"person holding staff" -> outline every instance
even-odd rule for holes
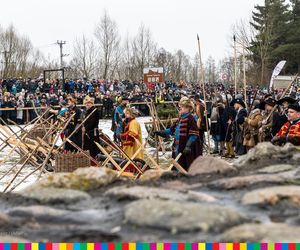
[[[200,140],[198,127],[194,117],[192,114],[195,107],[193,101],[186,97],[182,97],[179,103],[180,110],[179,113],[180,117],[174,125],[168,129],[161,131],[153,132],[157,135],[162,137],[166,137],[171,135],[174,136],[173,151],[172,157],[175,159],[182,152],[182,156],[179,158],[178,163],[186,170],[188,170],[193,161],[199,156],[201,155],[201,144]]]
[[[83,148],[84,150],[88,150],[91,156],[91,157],[95,158],[100,151],[96,144],[94,143],[96,142],[100,143],[98,124],[99,124],[99,113],[96,109],[96,111],[93,111],[97,108],[94,106],[94,98],[89,97],[91,96],[86,96],[83,102],[86,108],[86,110],[85,117],[89,116],[89,117],[84,123],[83,128],[82,126],[83,140]]]

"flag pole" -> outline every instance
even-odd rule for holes
[[[209,156],[211,152],[210,141],[210,128],[208,119],[207,106],[206,98],[205,81],[205,74],[202,61],[201,55],[201,51],[199,35],[197,33],[198,47],[199,56],[200,68],[200,80],[201,78],[200,85],[200,89],[202,84],[202,89],[204,101],[205,113],[206,124],[207,130],[208,148],[208,152]]]

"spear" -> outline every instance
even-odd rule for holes
[[[210,154],[211,147],[210,146],[210,129],[208,119],[207,106],[206,99],[205,82],[204,68],[203,67],[201,55],[201,51],[199,35],[197,33],[198,47],[199,54],[200,70],[200,74],[201,78],[200,89],[201,87],[201,82],[202,84],[202,88],[204,100],[205,114],[206,124],[207,128],[208,140],[208,154]]]

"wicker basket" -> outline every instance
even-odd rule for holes
[[[74,153],[68,152],[70,153],[65,153],[57,154],[55,157],[55,172],[72,172],[79,168],[88,167],[90,167],[90,159],[82,153],[78,152],[79,153]],[[89,154],[89,151],[86,151],[87,154]]]

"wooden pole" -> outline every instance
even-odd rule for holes
[[[24,181],[30,176],[37,171],[40,170],[40,173],[38,178],[40,178],[44,168],[49,160],[51,155],[54,150],[54,149],[55,145],[59,138],[60,134],[59,132],[54,140],[52,147],[50,148],[47,156],[43,163],[41,164],[35,169],[27,175],[17,184],[9,191],[11,191],[21,184]],[[96,110],[95,108],[81,123],[66,139],[57,149],[55,149],[57,151],[65,145],[67,139],[71,138],[84,123]],[[70,121],[75,114],[72,114],[65,123],[63,127],[60,131],[64,131]]]
[[[210,155],[211,152],[209,151],[211,150],[210,143],[210,129],[208,117],[207,110],[206,89],[205,91],[205,74],[203,65],[202,60],[201,53],[200,40],[198,35],[197,34],[198,45],[198,49],[200,65],[200,75],[201,79],[200,88],[202,84],[203,98],[204,98],[205,116],[207,129],[208,145],[208,154]]]
[[[246,106],[247,108],[247,88],[246,73],[246,60],[245,53],[244,40],[242,44],[243,52],[243,74],[244,90],[244,98]]]
[[[118,171],[121,171],[122,169],[119,165],[112,157],[99,143],[95,142],[95,143],[97,146],[106,157],[110,159],[108,160],[116,167]]]
[[[10,133],[5,126],[0,125],[0,128],[4,130],[8,135],[9,136],[5,135],[1,130],[0,133],[3,137],[4,135],[4,139],[1,138],[1,140],[7,144],[7,146],[11,147],[12,149],[12,145],[10,144],[11,140],[13,140],[17,142],[17,139],[20,140],[20,137],[16,134],[12,130],[9,126],[7,126],[12,132],[13,134]],[[22,160],[24,156],[24,155],[29,153],[28,148],[28,146],[24,143],[22,143],[19,148],[20,152],[17,152],[21,158]],[[30,159],[31,164],[33,165],[37,165],[38,164],[34,161],[37,159]],[[36,155],[38,159],[41,159],[40,156]],[[23,156],[21,152],[25,153],[24,154]],[[25,148],[22,147],[24,144]],[[1,179],[3,178],[2,176]],[[26,152],[25,150],[26,148]]]
[[[20,168],[9,183],[5,188],[3,192],[6,192],[20,173],[24,167],[25,165],[32,156],[36,153],[38,149],[41,145],[41,142],[39,142],[38,145],[36,145],[34,150],[31,152],[29,154],[24,162]],[[45,134],[45,137],[44,135],[43,139],[47,137],[48,135],[49,134]],[[46,160],[44,162],[48,161],[47,157]],[[49,153],[50,154],[52,151],[49,152]],[[52,125],[55,126],[55,125],[56,124]],[[51,131],[50,129],[49,132]],[[15,166],[17,165],[16,163]]]
[[[32,128],[26,133],[22,136],[20,141],[15,145],[14,146],[6,156],[0,161],[0,165],[6,161],[15,150],[17,148],[30,132],[31,131],[34,129],[42,118],[42,116],[39,116],[39,117],[35,122]]]
[[[234,77],[235,93],[235,97],[237,94],[237,57],[236,42],[236,37],[234,34],[233,38],[234,42]]]

